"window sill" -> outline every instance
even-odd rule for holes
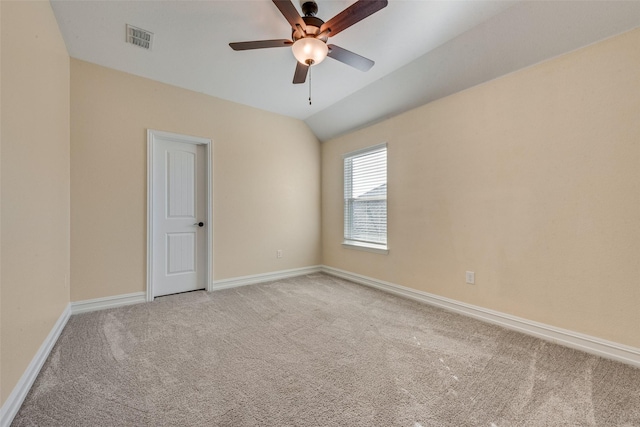
[[[341,245],[345,248],[359,250],[376,253],[383,254],[388,254],[390,249],[385,245],[370,244],[366,243],[351,241],[344,241]]]

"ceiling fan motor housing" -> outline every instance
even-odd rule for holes
[[[314,16],[305,16],[301,19],[303,19],[306,27],[306,32],[302,31],[301,32],[301,28],[294,28],[292,34],[292,38],[294,42],[302,38],[307,37],[314,37],[319,34],[321,26],[324,24],[324,21]],[[322,35],[319,39],[325,42],[328,40],[328,35]]]

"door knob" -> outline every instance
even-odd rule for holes
[[[192,224],[194,225],[198,225],[196,226],[202,227],[204,226],[204,222],[199,222],[197,223]]]

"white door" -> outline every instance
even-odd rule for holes
[[[150,284],[153,290],[152,297],[206,288],[207,272],[207,220],[206,150],[205,146],[187,142],[180,142],[180,136],[153,131],[153,137],[150,143],[152,167],[151,175],[152,183],[152,241],[150,247],[153,251]]]

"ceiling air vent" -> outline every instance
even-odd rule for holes
[[[127,24],[126,27],[126,40],[127,42],[143,48],[149,50],[151,49],[153,38],[153,33]]]

